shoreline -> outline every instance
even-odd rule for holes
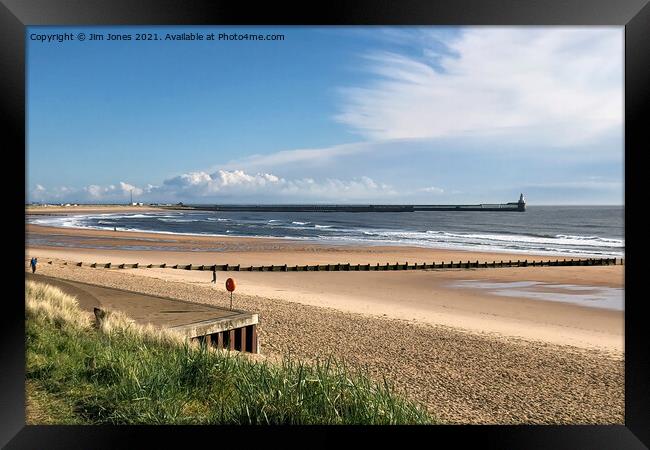
[[[233,307],[259,314],[259,334],[263,357],[272,363],[288,355],[312,362],[332,356],[345,359],[352,367],[365,368],[380,383],[385,377],[407,396],[422,403],[445,423],[486,424],[604,424],[624,422],[624,311],[605,309],[526,297],[522,295],[502,296],[489,289],[468,287],[465,282],[515,284],[530,280],[538,283],[528,289],[535,293],[552,292],[569,295],[575,286],[581,296],[602,289],[624,289],[624,266],[591,266],[472,269],[449,269],[437,271],[344,272],[217,272],[217,284],[211,283],[212,272],[165,269],[108,269],[62,265],[62,261],[189,264],[288,264],[447,261],[508,259],[501,254],[387,246],[335,246],[293,241],[230,237],[218,238],[72,229],[26,225],[27,233],[47,233],[74,246],[86,239],[102,239],[106,249],[25,245],[25,255],[39,257],[37,273],[69,280],[228,308],[231,297],[223,285],[227,277],[234,277],[237,284]],[[119,245],[143,243],[151,246],[152,239],[163,250],[121,249]],[[193,248],[213,248],[220,250],[195,252]],[[536,255],[535,259],[556,259]]]
[[[222,285],[226,277],[236,278],[240,294],[279,299],[298,304],[334,308],[340,311],[448,326],[475,332],[483,331],[537,341],[603,349],[622,354],[624,347],[624,312],[620,310],[597,308],[571,303],[530,298],[530,295],[577,294],[569,289],[575,285],[580,295],[597,289],[624,289],[624,266],[537,267],[482,269],[449,269],[437,271],[357,272],[256,272],[218,273],[218,283],[213,289],[226,292]],[[68,248],[26,245],[26,255],[53,260],[59,265],[62,260],[105,263],[174,264],[288,265],[352,263],[359,264],[395,262],[487,261],[524,258],[516,255],[389,246],[330,246],[303,242],[254,238],[177,236],[173,239],[164,239],[153,233],[66,229],[27,225],[27,232],[58,234],[70,240]],[[138,269],[119,269],[120,273],[140,276],[160,282],[176,282],[211,286],[211,272],[142,268]],[[539,283],[525,296],[514,291],[510,297],[495,294],[493,290],[456,286],[468,280],[504,284],[527,281]],[[74,243],[83,238],[103,238],[108,244],[106,249],[75,248]],[[158,250],[118,248],[125,242],[125,232],[131,240],[128,244],[151,243],[142,239],[154,239],[162,248]],[[217,251],[191,251],[197,247],[211,247],[219,247]],[[118,269],[89,269],[97,273]],[[556,259],[548,256],[535,256],[535,259]]]
[[[26,205],[25,210],[25,214],[44,215],[66,215],[80,213],[91,213],[102,212],[100,213],[113,212],[117,213],[120,212],[142,212],[167,211],[172,210],[170,206],[169,209],[160,207],[150,206],[114,205],[101,205],[60,206],[59,205],[41,206]]]
[[[263,242],[284,247],[319,249],[325,251],[332,249],[354,252],[362,250],[372,253],[396,253],[413,252],[410,254],[431,254],[455,257],[455,261],[475,261],[475,259],[465,257],[479,255],[479,261],[522,260],[526,257],[533,257],[538,260],[551,261],[561,259],[610,258],[623,259],[619,256],[607,255],[570,255],[563,253],[512,251],[495,249],[485,250],[478,250],[467,247],[439,247],[392,244],[358,241],[345,243],[307,238],[260,236],[244,236],[191,233],[182,233],[158,231],[122,230],[117,231],[100,228],[74,227],[61,227],[26,223],[26,234],[58,236],[70,236],[78,238],[91,238],[108,239],[112,241],[109,245],[117,248],[120,241],[132,241],[123,243],[122,247],[127,247],[135,241],[155,242],[160,246],[176,247],[168,243],[228,244],[233,243],[235,249],[239,243],[252,244]],[[94,249],[105,249],[104,247],[94,246],[56,245],[36,244],[31,247]],[[197,253],[210,251],[203,249],[194,249]],[[230,247],[217,251],[231,251]],[[354,260],[353,264],[366,264]],[[128,247],[120,250],[130,250]]]
[[[493,254],[495,260],[499,257],[523,258],[527,256],[539,256],[546,259],[611,258],[623,258],[624,254],[619,251],[613,252],[600,248],[591,253],[584,249],[579,250],[550,248],[538,251],[530,251],[525,246],[511,250],[503,243],[489,244],[474,242],[467,243],[457,242],[452,243],[432,241],[425,238],[404,242],[399,239],[366,239],[358,236],[350,237],[340,233],[329,236],[292,236],[290,231],[284,236],[277,236],[218,233],[188,232],[171,231],[167,230],[121,229],[114,230],[110,227],[95,226],[91,227],[62,225],[36,224],[27,222],[26,225],[35,229],[61,230],[61,234],[70,234],[66,230],[71,230],[78,235],[82,232],[118,232],[126,239],[135,236],[147,236],[151,239],[160,239],[160,235],[171,239],[178,238],[213,239],[221,240],[232,239],[248,239],[265,240],[269,242],[281,242],[300,243],[321,246],[346,247],[389,247],[412,248],[442,251]],[[101,210],[90,208],[83,209],[79,208],[53,212],[40,209],[35,214],[26,209],[26,215],[40,216],[44,215],[64,217],[74,215],[83,215],[95,213],[111,214],[128,213],[151,213],[188,212],[182,209],[147,207],[108,207]],[[519,236],[525,241],[536,237],[523,234]],[[494,242],[502,242],[499,238]]]

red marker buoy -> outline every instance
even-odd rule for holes
[[[225,285],[226,289],[230,292],[230,308],[232,311],[232,307],[233,291],[234,291],[236,286],[233,278],[228,278],[226,281]]]

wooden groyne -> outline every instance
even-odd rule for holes
[[[557,267],[590,266],[623,265],[625,261],[621,258],[589,258],[585,259],[527,260],[489,261],[458,261],[422,263],[397,263],[355,264],[345,263],[310,265],[289,265],[247,266],[224,264],[207,265],[185,264],[179,264],[171,265],[167,264],[113,263],[88,263],[63,261],[64,265],[84,266],[94,268],[119,269],[150,268],[161,268],[187,270],[212,271],[278,272],[359,271],[384,271],[417,270],[473,269],[527,267]],[[47,262],[52,265],[52,260]]]

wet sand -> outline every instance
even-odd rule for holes
[[[548,293],[558,292],[551,285],[622,288],[624,284],[623,265],[595,267],[539,267],[393,272],[229,272],[238,282],[238,293],[285,300],[306,305],[335,308],[342,311],[443,325],[472,331],[496,333],[520,338],[622,353],[624,348],[624,311],[580,306],[576,304],[541,300],[518,296],[507,297],[496,295],[491,290],[457,286],[458,282],[469,281],[505,282],[532,281],[544,283],[538,290]],[[28,256],[34,255],[40,258],[71,261],[154,264],[272,264],[383,263],[389,262],[476,261],[542,259],[546,257],[444,250],[409,247],[383,246],[364,247],[324,245],[278,239],[184,236],[134,232],[66,229],[29,225],[28,230],[33,233],[69,236],[73,239],[100,238],[107,249],[32,246],[28,248]],[[129,269],[140,275],[157,279],[202,284],[211,281],[211,272],[164,269]],[[124,250],[120,248],[123,242],[137,243],[147,246],[173,245],[182,250]],[[206,246],[222,246],[223,251],[192,251]],[[218,272],[218,289],[224,290],[225,272]]]
[[[622,355],[598,350],[519,339],[499,333],[464,332],[459,328],[343,311],[330,307],[318,307],[285,300],[243,294],[235,293],[236,308],[258,313],[261,357],[274,361],[286,356],[308,360],[324,359],[331,355],[356,368],[363,370],[380,383],[386,378],[399,392],[425,405],[432,414],[443,423],[496,424],[624,424],[624,361]],[[83,267],[44,264],[38,270],[43,274],[154,295],[182,299],[191,302],[226,307],[230,298],[223,289],[206,281],[196,282],[162,280],[143,275],[146,271],[101,270]]]
[[[212,272],[165,269],[97,269],[62,264],[63,260],[88,262],[194,264],[280,264],[421,262],[460,260],[485,261],[534,258],[529,256],[400,247],[331,246],[276,239],[180,236],[156,234],[51,228],[28,225],[28,231],[43,234],[63,234],[73,241],[97,237],[108,244],[106,249],[26,245],[26,257],[39,257],[38,272],[46,275],[217,306],[227,306],[230,300],[223,283],[228,276],[236,279],[235,307],[260,314],[259,330],[262,354],[273,360],[287,355],[312,360],[333,355],[369,372],[380,383],[384,376],[408,397],[424,403],[435,416],[447,423],[528,423],[599,424],[624,422],[624,317],[622,311],[586,307],[568,303],[495,295],[491,290],[456,286],[461,281],[498,282],[536,281],[553,285],[618,288],[624,287],[624,266],[582,267],[541,267],[388,272],[217,272],[218,284],[211,284]],[[166,242],[181,250],[121,250],[121,242],[138,242],[146,246],[162,246]],[[221,251],[194,251],[220,245]]]

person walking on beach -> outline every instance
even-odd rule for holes
[[[33,257],[30,262],[31,267],[32,271],[32,273],[35,273],[36,269],[37,262],[37,258]]]
[[[212,283],[216,284],[217,278],[216,270],[216,266],[217,265],[213,266],[212,275]]]

